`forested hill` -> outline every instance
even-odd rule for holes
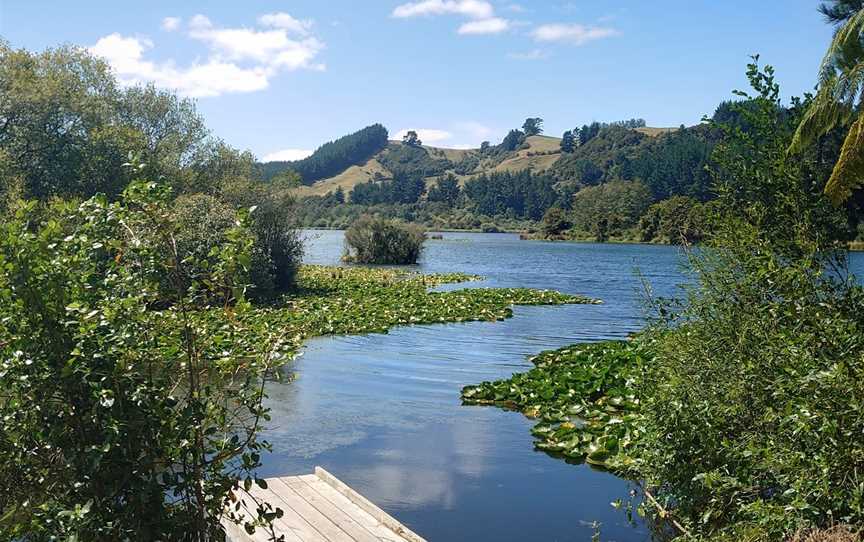
[[[582,142],[577,141],[571,149],[564,146],[561,138],[538,134],[528,135],[514,129],[500,145],[492,145],[487,142],[475,149],[453,149],[423,145],[419,139],[409,144],[403,141],[387,141],[387,130],[378,123],[325,144],[304,160],[289,162],[278,161],[260,164],[261,177],[266,181],[285,171],[292,170],[300,175],[303,186],[299,191],[300,196],[321,196],[340,190],[348,195],[359,184],[391,180],[397,173],[421,176],[429,185],[442,175],[453,174],[462,184],[473,178],[499,173],[531,172],[537,174],[548,173],[560,181],[584,186],[598,183],[622,175],[641,174],[654,166],[647,154],[670,144],[680,147],[691,146],[704,139],[700,128],[678,129],[670,128],[629,127],[594,123],[595,132],[588,126]],[[659,197],[680,192],[674,187],[660,187],[661,181],[652,179]],[[693,173],[688,171],[684,184],[701,184],[702,179],[692,179]],[[705,187],[685,188],[681,193],[700,194]],[[666,163],[665,168],[676,168],[674,164]],[[677,162],[678,157],[663,157]],[[635,161],[631,168],[627,161]]]
[[[388,133],[386,128],[380,124],[374,124],[356,132],[326,143],[320,147],[310,156],[302,160],[291,162],[275,161],[261,164],[261,174],[266,181],[287,170],[292,170],[300,175],[302,183],[306,185],[311,185],[317,181],[337,175],[353,165],[362,164],[386,147],[388,140]]]

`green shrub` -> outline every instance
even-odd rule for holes
[[[370,264],[392,264],[397,265],[416,264],[422,251],[425,235],[422,229],[417,225],[403,223],[391,220],[363,215],[351,224],[345,234],[345,254],[343,259],[348,262]]]
[[[238,219],[234,210],[215,197],[203,193],[178,197],[172,206],[173,235],[178,256],[182,263],[183,274],[177,273],[162,278],[162,286],[166,298],[162,303],[167,303],[171,293],[178,287],[186,290],[193,286],[193,282],[198,275],[204,273],[215,264],[219,247],[227,241],[228,232],[237,225]],[[211,299],[205,300],[218,302],[226,300],[220,292],[220,299]],[[248,282],[249,276],[243,276],[242,283]]]
[[[301,236],[297,226],[297,207],[295,198],[291,195],[290,188],[291,184],[266,184],[245,179],[235,179],[222,187],[222,197],[236,207],[250,209],[251,226],[256,238],[253,253],[254,264],[251,271],[251,280],[253,287],[250,296],[256,299],[270,299],[289,290],[294,286],[297,272],[303,256],[303,245]]]
[[[841,222],[843,211],[832,208],[812,184],[813,163],[809,157],[787,158],[786,151],[800,110],[781,108],[772,70],[759,71],[754,62],[748,74],[758,93],[736,108],[749,128],[746,134],[733,126],[719,125],[725,136],[713,155],[720,219],[713,224],[707,245],[690,259],[697,284],[680,306],[662,306],[663,322],[653,330],[655,356],[640,387],[647,434],[644,443],[642,473],[668,508],[696,533],[725,536],[727,540],[780,540],[800,528],[827,527],[839,522],[864,525],[864,418],[861,414],[864,395],[864,290],[843,274],[844,253],[835,251],[833,226]]]
[[[236,316],[247,311],[242,291],[254,237],[241,218],[202,262],[194,254],[180,259],[167,192],[155,184],[137,183],[126,190],[124,203],[109,204],[102,196],[78,203],[55,202],[46,208],[35,202],[22,202],[0,227],[0,421],[0,540],[179,540],[200,541],[222,539],[220,520],[228,514],[229,492],[249,490],[265,444],[256,439],[260,425],[267,417],[262,386],[280,342],[264,345],[248,338],[262,331],[252,322],[242,323]],[[191,310],[205,299],[230,296],[231,309]],[[166,298],[170,294],[171,307],[158,312],[148,309]],[[208,210],[213,201],[199,200],[196,209]]]
[[[552,237],[560,235],[573,226],[565,211],[556,207],[552,207],[544,215],[541,225],[541,231],[545,237]]]

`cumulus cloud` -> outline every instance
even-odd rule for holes
[[[470,139],[478,141],[478,147],[480,141],[487,139],[494,135],[497,131],[481,123],[473,121],[465,121],[463,122],[458,122],[454,125],[463,135]]]
[[[177,30],[181,26],[182,19],[178,17],[166,17],[162,20],[161,27],[162,29],[169,32]]]
[[[283,149],[265,155],[262,160],[263,162],[280,161],[292,161],[301,160],[311,155],[315,151],[303,149]]]
[[[445,130],[426,128],[406,128],[396,133],[393,139],[400,140],[411,130],[415,131],[422,142],[426,145],[430,145],[451,139],[453,134]]]
[[[392,13],[393,17],[402,18],[451,14],[461,15],[477,19],[483,19],[492,17],[495,9],[489,2],[481,0],[424,0],[417,2],[411,2],[397,6]]]
[[[578,24],[563,24],[558,23],[542,25],[533,30],[532,35],[536,41],[543,42],[564,42],[576,45],[581,45],[590,41],[611,37],[620,34],[616,29],[604,27],[586,26]]]
[[[312,29],[313,23],[310,19],[300,20],[295,18],[289,14],[284,12],[277,12],[263,15],[258,18],[258,21],[261,26],[283,29],[301,35],[308,35]]]
[[[391,14],[396,18],[408,18],[426,16],[451,15],[458,15],[471,19],[458,27],[457,34],[464,35],[498,34],[510,29],[510,21],[495,16],[494,9],[491,3],[483,0],[424,0],[416,2],[411,2],[397,6]]]
[[[93,54],[103,57],[112,67],[121,82],[128,85],[152,82],[158,86],[175,90],[185,97],[209,97],[229,93],[253,92],[267,88],[271,78],[282,72],[302,69],[323,70],[325,66],[314,61],[324,47],[323,43],[310,34],[311,22],[298,21],[286,13],[273,13],[259,17],[259,24],[269,29],[216,27],[205,15],[196,15],[188,22],[187,36],[204,44],[208,52],[206,60],[180,67],[173,59],[159,62],[146,58],[146,53],[155,47],[149,38],[124,36],[116,32],[101,38],[89,49]],[[163,20],[163,28],[177,29],[180,25],[180,19],[170,17]]]
[[[476,121],[454,121],[447,124],[446,129],[440,128],[410,128],[402,129],[390,137],[396,140],[401,140],[410,129],[416,132],[424,145],[456,149],[467,149],[479,147],[482,141],[497,139],[498,131]]]
[[[466,22],[459,27],[458,34],[463,35],[472,35],[497,34],[508,30],[510,27],[509,21],[498,17],[492,18]]]

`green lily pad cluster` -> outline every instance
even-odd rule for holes
[[[385,333],[391,328],[402,325],[501,320],[512,316],[512,305],[552,305],[594,303],[598,301],[581,296],[564,294],[555,291],[520,288],[471,288],[445,292],[434,292],[429,289],[442,284],[479,280],[479,276],[457,273],[426,275],[388,268],[309,266],[301,266],[298,277],[298,290],[275,305],[238,310],[236,317],[248,332],[242,340],[248,343],[273,344],[273,337],[278,336],[282,352],[290,354],[299,349],[303,341],[314,336],[341,334]],[[209,316],[204,312],[201,317],[205,323]]]
[[[625,475],[636,471],[635,447],[644,434],[639,400],[632,388],[644,365],[647,355],[637,342],[610,341],[593,344],[572,345],[558,350],[544,352],[531,359],[536,366],[526,373],[515,374],[509,379],[465,387],[462,392],[463,403],[473,405],[495,405],[520,411],[538,420],[532,431],[536,448],[575,462],[584,462]]]

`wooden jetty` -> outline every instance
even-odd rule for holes
[[[422,542],[426,541],[321,467],[316,467],[314,474],[271,478],[266,480],[268,488],[264,490],[256,486],[250,492],[257,498],[283,510],[283,516],[275,520],[273,525],[277,536],[284,535],[286,542]],[[242,527],[226,521],[223,522],[229,542],[264,542],[270,539],[270,535],[260,528],[252,535],[247,534]],[[248,514],[254,516],[254,504],[247,498]]]

